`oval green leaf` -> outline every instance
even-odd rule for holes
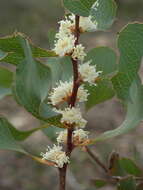
[[[71,12],[76,15],[78,15],[88,17],[89,15],[90,9],[93,4],[96,0],[63,0],[64,6],[66,8]]]
[[[92,6],[90,12],[91,20],[96,24],[97,22],[97,30],[105,30],[107,29],[113,24],[114,20],[115,20],[117,7],[115,1],[113,0],[97,0]]]
[[[143,24],[135,23],[131,24],[128,24],[119,34],[118,42],[118,46],[120,53],[119,70],[119,72],[117,76],[113,78],[112,83],[113,81],[114,89],[115,89],[117,94],[120,99],[125,100],[129,98],[129,89],[133,81],[136,77],[140,67],[141,63],[141,59],[143,55]]]
[[[2,53],[6,53],[6,55],[1,58],[0,59],[1,62],[4,62],[16,65],[20,63],[24,58],[24,53],[23,49],[19,40],[20,36],[22,38],[26,38],[29,42],[33,57],[37,58],[48,57],[52,57],[57,55],[52,51],[47,50],[39,47],[36,47],[24,34],[20,33],[14,33],[13,35],[9,36],[7,36],[0,38],[0,50],[4,52]]]

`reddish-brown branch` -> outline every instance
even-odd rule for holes
[[[65,166],[63,168],[59,168],[59,190],[65,190],[66,186],[66,173],[67,165],[63,165]]]
[[[73,67],[73,88],[72,93],[69,104],[71,107],[75,106],[76,99],[79,86],[78,77],[79,73],[78,75],[78,61],[71,58]],[[79,27],[79,23],[80,17],[78,16],[76,16],[75,21],[75,33],[74,35],[76,40],[75,41],[75,46],[78,45],[79,41],[80,31]]]
[[[68,104],[70,107],[74,107],[76,102],[77,94],[79,86],[78,77],[78,61],[71,58],[73,67],[73,85],[72,94],[70,100]],[[73,129],[74,131],[73,127],[69,127],[68,131],[67,140],[66,154],[69,158],[71,154],[71,153],[73,149],[72,137]],[[65,190],[66,186],[66,173],[68,164],[64,164],[63,168],[59,169],[60,177],[60,189],[58,190]],[[75,46],[78,45],[80,33],[79,26],[79,21],[80,17],[77,15],[76,14],[75,21],[75,31],[74,35],[76,40],[75,41]]]

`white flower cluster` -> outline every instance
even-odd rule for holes
[[[96,80],[102,72],[100,71],[98,71],[97,73],[96,68],[94,65],[90,65],[91,61],[89,61],[83,64],[80,64],[79,66],[79,70],[80,76],[83,82],[88,82],[90,84],[96,85]]]
[[[93,23],[90,16],[88,17],[81,17],[80,22],[80,26],[83,31],[84,33],[84,31],[88,31],[92,32],[97,30],[97,22]]]
[[[56,35],[55,45],[54,49],[53,49],[58,56],[62,57],[66,55],[71,55],[73,59],[77,59],[81,61],[83,61],[86,54],[84,51],[85,48],[80,44],[75,47],[75,43],[76,39],[74,36],[75,24],[75,15],[72,14],[71,16],[65,18],[65,20],[62,20],[58,23],[60,24],[59,31]],[[80,21],[79,25],[80,29],[81,32],[90,31],[95,31],[96,29],[97,24],[95,24],[92,22],[90,17],[80,17]]]
[[[89,32],[87,31],[92,32],[97,30],[97,22],[93,23],[91,19],[91,16],[87,17],[82,17],[81,15],[79,25],[81,32]],[[75,15],[73,14],[70,16],[69,17],[74,24],[75,24]]]
[[[86,120],[82,118],[81,112],[79,108],[73,107],[72,108],[68,107],[68,108],[63,109],[65,110],[55,110],[56,112],[62,114],[61,122],[66,125],[74,125],[74,127],[79,128],[84,128],[87,123],[87,121]]]
[[[58,85],[57,83],[57,87],[53,88],[53,89],[49,97],[49,99],[52,105],[56,106],[57,105],[65,101],[69,101],[68,100],[71,96],[73,87],[73,83],[72,81],[68,82],[67,81],[65,82],[60,81]],[[79,87],[77,95],[77,99],[80,103],[81,102],[87,101],[88,92],[85,88],[84,90],[84,86],[83,85]]]
[[[59,31],[56,35],[57,40],[58,39],[61,39],[66,36],[71,36],[72,30],[72,29],[74,26],[72,22],[66,18],[66,20],[62,20],[58,23],[60,24]]]
[[[76,146],[76,144],[80,144],[87,140],[88,140],[88,138],[89,132],[87,131],[82,130],[84,129],[77,129],[79,130],[75,130],[73,133],[73,142]]]
[[[57,55],[59,55],[61,57],[66,55],[70,55],[72,52],[74,48],[75,41],[75,37],[72,35],[68,36],[64,35],[66,36],[63,35],[63,37],[58,39],[55,44],[55,48],[53,49]]]
[[[80,144],[87,140],[88,140],[88,136],[89,132],[82,129],[78,129],[73,132],[72,140],[74,145]],[[67,141],[67,129],[64,130],[59,133],[58,132],[57,142],[60,143],[66,143]]]
[[[58,134],[57,141],[59,143],[66,143],[67,141],[67,133],[68,133],[67,129],[66,129],[62,131],[57,133]]]
[[[43,157],[42,159],[50,161],[54,163],[55,163],[55,167],[57,167],[62,168],[64,164],[69,163],[69,158],[63,150],[62,152],[62,146],[56,145],[58,146],[54,145],[53,148],[51,148],[48,146],[47,150],[46,148],[46,153],[41,153],[42,158]]]
[[[86,53],[84,51],[85,47],[83,46],[82,45],[82,44],[77,45],[76,48],[75,46],[73,50],[72,57],[74,60],[79,60],[83,61],[86,55]]]

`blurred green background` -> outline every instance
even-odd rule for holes
[[[45,48],[49,48],[48,35],[49,28],[58,28],[57,22],[63,18],[64,10],[61,5],[61,0],[0,0],[0,37],[11,34],[15,31],[22,32],[26,34],[38,45]],[[0,190],[56,190],[58,183],[57,170],[52,168],[43,166],[27,157],[16,153],[4,151],[0,151]],[[106,32],[100,32],[88,34],[84,34],[81,38],[82,41],[89,49],[97,46],[109,46],[113,48],[118,52],[116,44],[116,39],[118,31],[129,22],[136,21],[143,21],[143,0],[116,0],[118,7],[118,13],[116,21],[111,29],[105,33]],[[142,158],[143,158],[142,141],[142,133],[143,131],[140,125],[135,131],[123,136],[97,145],[92,147],[101,157],[103,161],[107,162],[108,157],[113,150],[119,151],[122,155],[130,156],[137,161],[140,166],[143,167]],[[85,153],[80,150],[76,150],[73,154],[73,160],[71,164],[71,168],[68,173],[68,190],[94,190],[90,184],[90,180],[96,177],[104,176],[103,173],[98,166],[93,163]],[[93,131],[97,134],[108,129],[116,128],[121,123],[124,118],[124,113],[121,104],[115,99],[114,99],[99,105],[88,113],[86,117],[89,122],[88,126],[91,132]],[[17,128],[24,129],[28,129],[39,125],[39,122],[23,109],[16,104],[12,98],[8,97],[0,102],[0,113],[3,113]],[[52,143],[43,134],[42,132],[37,132],[23,144],[30,151],[34,151],[36,155],[45,150],[46,145]],[[115,187],[106,187],[106,190],[115,190]],[[100,189],[105,190],[105,188]]]

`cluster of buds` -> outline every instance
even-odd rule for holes
[[[53,50],[54,50],[56,54],[60,57],[67,56],[71,56],[71,59],[75,61],[80,61],[78,68],[79,83],[78,88],[75,105],[74,107],[68,106],[71,99],[73,88],[73,84],[72,79],[66,82],[60,81],[55,88],[53,88],[48,98],[48,102],[52,105],[55,112],[61,114],[61,122],[66,129],[58,133],[57,140],[57,144],[52,148],[48,147],[46,153],[42,153],[43,159],[50,161],[54,163],[56,167],[62,168],[64,165],[69,163],[69,158],[66,154],[62,149],[62,144],[66,144],[68,140],[68,130],[72,127],[72,143],[74,147],[84,143],[89,140],[89,132],[82,129],[86,126],[87,122],[83,117],[80,109],[78,103],[82,102],[86,102],[89,94],[87,89],[85,88],[84,83],[88,83],[91,85],[96,85],[96,80],[99,76],[101,72],[99,70],[97,73],[95,65],[92,65],[92,60],[84,63],[84,59],[86,56],[85,49],[82,44],[76,44],[76,39],[74,34],[75,32],[75,15],[70,15],[70,16],[59,22],[60,26],[59,31],[56,35],[55,45]],[[88,31],[95,31],[98,24],[92,22],[90,17],[80,17],[79,24],[80,33]],[[67,106],[65,109],[65,104]]]

